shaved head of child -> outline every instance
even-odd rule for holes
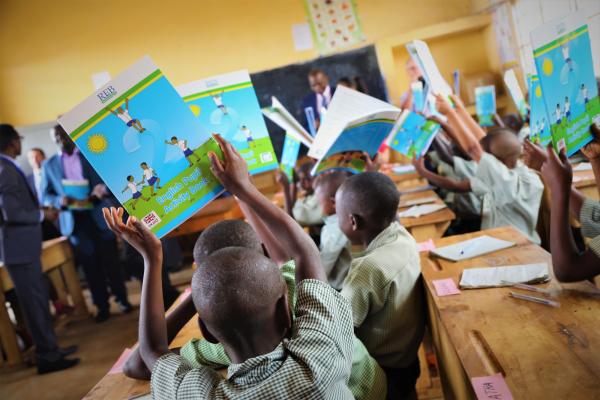
[[[244,359],[237,354],[251,354],[255,356],[272,351],[288,333],[291,327],[291,316],[289,310],[286,285],[277,265],[255,249],[239,247],[227,247],[216,251],[203,259],[192,279],[192,295],[194,304],[200,317],[199,322],[204,337],[212,343],[221,342],[233,362],[240,362]]]
[[[262,244],[258,236],[252,227],[244,221],[238,220],[223,220],[212,225],[203,231],[196,241],[193,252],[194,260],[199,266],[206,257],[218,250],[228,247],[244,247],[262,253],[263,251]]]
[[[340,228],[353,244],[368,244],[382,231],[390,225],[396,218],[400,195],[393,181],[385,175],[377,172],[366,172],[349,177],[337,191],[335,201]]]
[[[348,173],[341,171],[333,171],[318,176],[314,181],[315,193],[319,201],[325,215],[329,216],[336,213],[335,204],[335,196],[338,189],[348,177]]]
[[[498,128],[489,132],[487,136],[489,137],[488,146],[489,150],[488,151],[509,168],[511,169],[515,167],[519,158],[520,158],[522,151],[522,147],[517,136],[512,130],[505,128]]]

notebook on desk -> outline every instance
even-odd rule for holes
[[[546,282],[550,280],[547,263],[537,263],[532,264],[479,268],[472,268],[463,270],[462,276],[459,284],[460,288],[469,289],[509,286],[516,283],[531,284]]]
[[[416,218],[425,215],[431,214],[447,207],[445,204],[424,204],[422,205],[415,205],[408,209],[397,214],[401,218],[411,217]]]
[[[437,248],[430,253],[438,257],[453,261],[459,261],[480,256],[481,255],[508,248],[516,245],[516,243],[495,238],[487,235],[485,235],[471,239],[451,245]]]
[[[438,198],[436,196],[432,196],[430,197],[420,198],[403,201],[400,202],[399,207],[406,207],[423,204],[431,203],[435,202]]]

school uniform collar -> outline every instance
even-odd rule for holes
[[[394,221],[385,229],[378,234],[369,244],[365,250],[357,252],[353,254],[353,258],[363,257],[367,255],[376,249],[392,242],[397,239],[401,231],[401,227],[398,221]]]
[[[277,372],[285,361],[286,357],[286,352],[283,344],[289,340],[283,338],[283,342],[278,345],[274,350],[268,353],[248,359],[242,363],[237,364],[233,363],[228,367],[227,374],[227,379],[233,381],[237,384],[251,384],[263,381]]]
[[[338,219],[337,214],[334,213],[334,214],[328,216],[324,216],[323,219],[325,225],[336,224],[338,223]]]

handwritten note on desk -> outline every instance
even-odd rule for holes
[[[459,294],[461,293],[452,278],[445,278],[447,279],[432,280],[432,283],[436,291],[437,296],[440,297]]]
[[[126,348],[122,353],[116,362],[112,367],[108,374],[113,374],[122,373],[124,364],[126,363],[132,352],[132,349],[128,348]]]
[[[502,374],[499,373],[491,376],[471,378],[471,382],[478,400],[485,400],[489,399],[500,400],[512,400],[513,398],[511,393]]]

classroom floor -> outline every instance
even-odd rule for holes
[[[39,400],[60,400],[81,399],[108,371],[117,359],[124,348],[132,345],[137,339],[137,324],[139,311],[140,289],[140,283],[134,280],[127,283],[129,298],[135,309],[131,314],[120,314],[116,305],[112,303],[114,315],[107,321],[101,324],[96,324],[91,318],[83,320],[57,324],[56,331],[61,346],[78,345],[79,351],[74,355],[82,360],[79,365],[67,370],[44,375],[37,375],[35,368],[23,368],[8,370],[0,370],[0,399],[7,400],[17,399],[22,400],[32,399]],[[190,282],[192,271],[191,267],[170,275],[172,282],[181,291]],[[88,304],[92,304],[87,289],[84,293]]]

